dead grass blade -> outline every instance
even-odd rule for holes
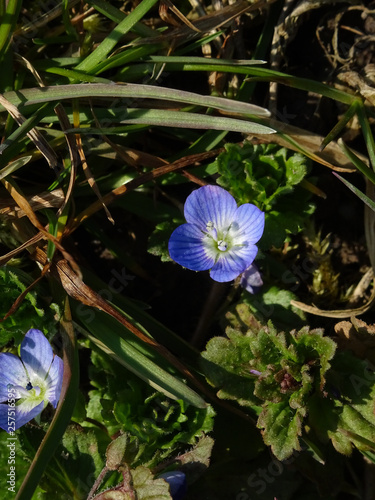
[[[26,249],[35,244],[44,238],[43,234],[40,232],[25,242],[15,249],[0,257],[0,266],[4,265],[10,260],[16,256],[22,251]]]
[[[15,182],[15,181],[10,179],[8,180],[3,179],[2,181],[8,191],[17,204],[24,212],[30,221],[42,234],[44,239],[50,240],[54,243],[56,247],[69,262],[77,274],[81,274],[78,266],[73,258],[64,248],[56,237],[49,233],[47,229],[41,224],[31,207],[27,200]]]
[[[220,11],[201,17],[193,23],[194,30],[185,25],[171,30],[165,34],[159,36],[148,38],[142,38],[141,40],[132,42],[132,45],[151,43],[162,43],[172,39],[177,45],[182,39],[184,42],[196,36],[197,32],[208,33],[228,23],[237,17],[245,13],[261,10],[267,8],[271,4],[276,2],[278,0],[260,0],[250,4],[246,1],[236,2],[232,5],[228,5],[221,9]]]
[[[189,28],[194,31],[200,32],[200,30],[193,25],[181,12],[176,6],[174,6],[170,0],[161,0],[159,8],[159,14],[161,18],[165,21],[170,23],[176,25],[175,20],[169,15],[167,11],[168,9],[172,12]]]
[[[26,196],[27,201],[34,212],[46,208],[53,208],[60,207],[64,202],[64,193],[61,189],[57,189],[50,192],[46,191],[36,195],[30,196]],[[26,216],[26,213],[16,204],[12,198],[0,199],[0,215],[10,218],[21,218]]]
[[[223,149],[224,148],[188,156],[182,158],[170,164],[164,165],[144,174],[133,180],[113,190],[102,198],[106,206],[119,197],[143,184],[151,181],[159,177],[167,174],[171,172],[183,169],[196,163],[213,157],[220,153]],[[88,207],[73,219],[66,229],[66,234],[70,234],[86,219],[102,208],[102,203],[99,200]]]
[[[323,151],[319,151],[324,137],[306,130],[274,120],[266,121],[261,121],[268,126],[272,126],[278,133],[271,136],[263,135],[261,139],[253,138],[247,138],[252,142],[258,142],[276,143],[282,146],[304,154],[312,160],[338,172],[356,172],[356,169],[343,152],[336,142],[332,141]],[[365,163],[368,159],[359,153],[357,154]]]
[[[292,300],[290,303],[299,309],[311,314],[318,316],[334,318],[348,318],[356,316],[363,314],[368,311],[372,308],[375,302],[375,287],[373,283],[373,288],[371,296],[369,300],[365,304],[358,308],[342,310],[323,310],[313,306],[297,301]]]
[[[58,163],[56,154],[47,141],[40,132],[36,128],[32,128],[26,135],[32,140],[36,147],[40,151],[47,161],[50,167],[55,170],[57,169],[57,165]],[[26,120],[24,116],[19,112],[18,108],[11,103],[0,93],[0,103],[8,112],[18,124],[18,125],[22,125]]]
[[[20,294],[12,305],[8,312],[3,316],[5,317],[0,318],[0,323],[4,321],[17,311],[18,308],[21,304],[26,296],[43,277],[44,277],[50,266],[50,262],[47,262],[42,271],[39,277],[35,279],[31,285],[30,285]]]

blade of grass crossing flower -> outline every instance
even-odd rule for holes
[[[372,210],[375,212],[375,202],[371,200],[371,199],[352,184],[341,176],[335,172],[332,173],[351,190],[359,198]]]
[[[373,170],[375,170],[375,143],[374,139],[369,122],[367,117],[365,108],[363,103],[361,101],[357,111],[358,117],[360,122],[366,145],[370,160]]]
[[[345,154],[352,162],[358,170],[374,184],[375,184],[375,173],[351,151],[341,139],[340,140],[339,138],[338,143],[344,152]]]
[[[95,71],[95,67],[101,62],[104,61],[109,54],[120,40],[124,34],[126,34],[137,22],[141,20],[146,13],[156,4],[158,0],[143,0],[129,15],[124,18],[93,52],[82,61],[76,68],[78,70],[90,73]]]
[[[61,322],[61,330],[63,341],[63,345],[64,357],[63,355],[64,367],[63,384],[59,404],[46,434],[32,462],[25,478],[15,498],[17,500],[30,500],[45,470],[62,438],[66,428],[70,421],[73,411],[78,392],[79,378],[78,353],[71,317],[70,309],[67,297],[65,301],[64,316]]]
[[[324,139],[321,145],[320,149],[321,151],[332,141],[336,138],[345,127],[349,121],[354,115],[357,112],[359,104],[358,100],[355,100],[349,107],[343,115],[338,122],[327,135]]]

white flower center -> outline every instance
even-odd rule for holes
[[[233,245],[232,237],[230,236],[230,232],[231,226],[222,230],[217,229],[212,221],[208,221],[206,225],[207,232],[203,231],[205,235],[204,242],[209,248],[214,250],[216,253],[225,252],[229,250]]]
[[[228,244],[227,243],[225,240],[219,240],[218,242],[217,240],[218,249],[222,251],[226,251],[227,249]]]

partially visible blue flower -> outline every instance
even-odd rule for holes
[[[184,213],[187,223],[180,226],[172,233],[169,242],[169,252],[172,259],[184,267],[197,271],[210,270],[210,277],[217,282],[225,282],[233,280],[249,268],[253,261],[258,250],[255,244],[261,238],[264,228],[264,213],[254,205],[246,203],[238,207],[236,201],[227,191],[220,187],[209,185],[193,191],[188,197],[184,206]]]
[[[170,494],[174,500],[182,500],[186,494],[187,488],[186,477],[184,473],[180,471],[169,471],[171,472],[166,472],[159,475],[158,478],[162,478],[169,484],[170,488]]]
[[[63,360],[58,356],[53,354],[51,346],[43,333],[36,329],[30,329],[26,334],[21,344],[20,351],[21,358],[10,353],[0,353],[0,427],[8,432],[19,428],[40,414],[49,401],[55,409],[60,397],[63,375]],[[14,407],[9,401],[16,400]],[[15,424],[13,428],[13,417]]]
[[[253,294],[258,292],[263,283],[258,267],[254,264],[253,264],[241,274],[240,285],[244,288],[250,293]]]

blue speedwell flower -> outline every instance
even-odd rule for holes
[[[210,277],[217,282],[226,282],[234,279],[245,271],[252,263],[258,250],[255,244],[263,234],[264,226],[264,213],[254,205],[246,203],[238,207],[236,201],[227,191],[220,187],[208,185],[193,191],[188,197],[184,206],[184,213],[187,223],[180,226],[172,233],[169,242],[169,251],[171,258],[179,264],[191,270],[201,271],[210,269]]]
[[[169,471],[171,472],[162,473],[157,477],[162,478],[170,485],[170,494],[173,500],[181,500],[185,497],[187,489],[186,477],[184,473],[180,471]]]
[[[58,356],[53,354],[51,346],[43,333],[36,329],[30,329],[26,334],[21,344],[20,351],[21,359],[10,353],[0,353],[0,427],[8,432],[16,430],[41,413],[49,401],[55,409],[60,397],[63,375],[63,360]]]

